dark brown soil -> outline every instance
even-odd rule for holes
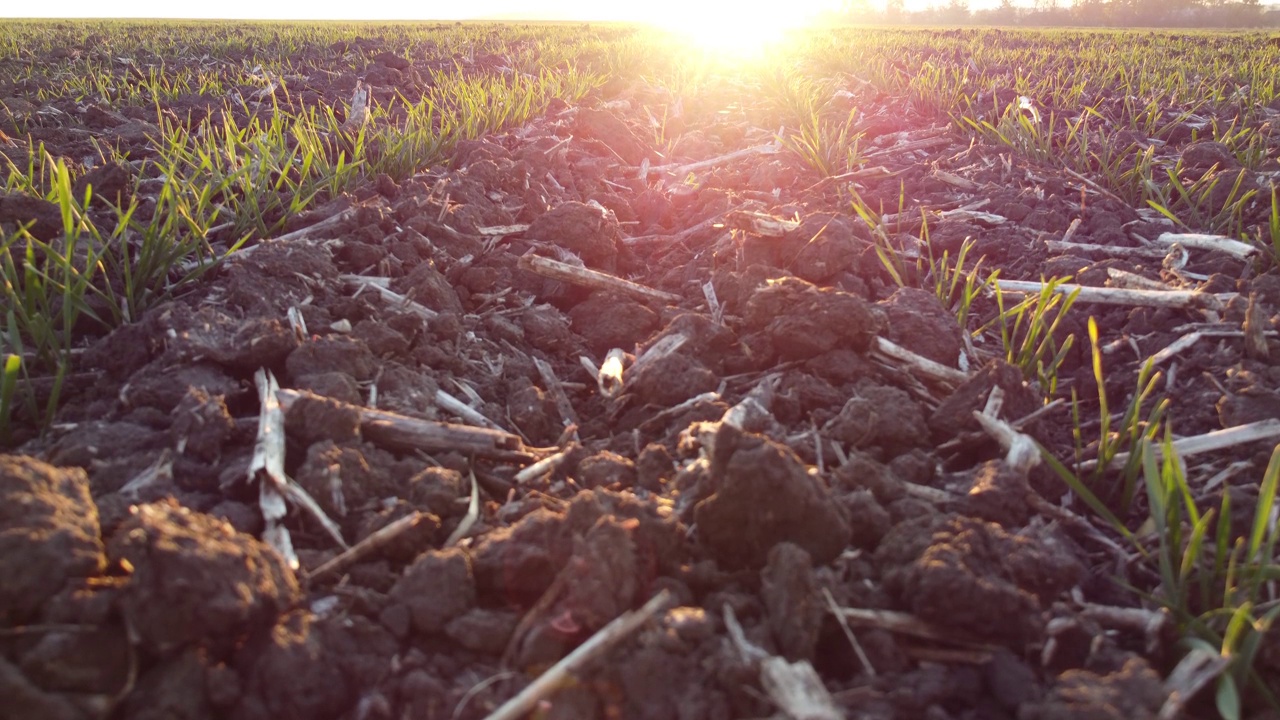
[[[765,139],[742,88],[722,81],[684,108],[688,139],[664,157],[647,130],[656,92],[630,78],[574,107],[553,108],[521,129],[463,144],[451,165],[424,167],[413,178],[386,178],[295,222],[298,230],[353,207],[347,220],[300,240],[258,242],[184,296],[87,345],[54,427],[0,457],[0,718],[223,718],[277,720],[482,718],[618,616],[667,590],[670,607],[541,701],[533,718],[779,718],[754,663],[729,640],[727,607],[764,652],[812,664],[847,718],[1156,718],[1177,648],[1127,627],[1102,627],[1085,608],[1140,605],[1115,582],[1125,570],[1089,519],[1076,525],[1040,512],[1066,492],[1049,471],[1017,472],[972,419],[996,385],[1006,393],[1002,417],[1016,421],[1041,407],[1045,396],[987,345],[969,380],[953,390],[870,353],[878,337],[954,369],[966,350],[955,317],[929,290],[898,289],[876,257],[866,225],[849,211],[848,183],[825,182],[792,153],[757,155],[696,172],[696,184],[639,166],[702,161]],[[856,180],[858,195],[874,205],[948,210],[981,198],[1003,225],[944,215],[929,227],[934,248],[954,252],[966,237],[1006,279],[1066,273],[1100,286],[1113,266],[1160,280],[1160,266],[1054,255],[1044,246],[1081,218],[1074,242],[1130,245],[1162,228],[1066,175],[978,142],[933,116],[868,111],[864,151],[892,174]],[[1164,386],[1179,436],[1280,416],[1280,344],[1270,339],[1270,361],[1246,357],[1241,339],[1204,342],[1179,357]],[[313,517],[292,504],[284,523],[301,564],[296,571],[264,540],[260,476],[250,473],[260,410],[253,374],[263,368],[303,396],[287,412],[285,469],[353,545],[403,517],[422,513],[415,529],[337,574],[311,575],[342,550]],[[1117,349],[1106,358],[1113,409],[1127,402],[1137,364],[1206,318],[1201,311],[1080,307],[1064,324],[1078,339],[1061,372],[1060,395],[1096,398],[1083,321],[1091,313]],[[438,401],[443,390],[522,442],[504,459],[446,446],[412,451],[361,419],[357,406],[424,420],[469,422]],[[72,158],[95,136],[145,153],[149,121],[57,99],[69,121],[23,138]],[[1186,271],[1213,274],[1214,289],[1256,294],[1269,329],[1277,327],[1280,288],[1275,269],[1195,250]],[[530,253],[622,277],[680,298],[669,304],[547,280],[517,264]],[[1264,441],[1199,461],[1208,474],[1237,459],[1253,463],[1227,484],[1247,508],[1271,448]],[[30,196],[0,195],[0,222],[34,219],[37,238],[62,232],[58,210]],[[852,625],[857,651],[827,604],[906,614],[941,633],[925,637],[886,622]],[[1023,428],[1063,460],[1072,457],[1070,410],[1063,406]],[[388,51],[364,71],[368,83],[408,91],[418,66]],[[392,290],[433,311],[430,319],[342,280],[342,274],[383,275]],[[617,347],[628,366],[619,395],[607,397],[581,359],[597,366]],[[780,237],[742,228],[727,216],[743,209],[801,223]],[[127,168],[105,167],[86,177],[99,196],[128,191]],[[319,73],[307,89],[316,102],[349,96],[347,77],[323,83]],[[1217,148],[1187,141],[1186,163],[1218,163]],[[532,477],[516,477],[532,461],[564,450],[563,461]],[[1275,647],[1258,662],[1267,683],[1280,684]],[[941,137],[929,150],[893,153],[895,143]],[[978,189],[963,191],[936,179],[935,169],[961,176]],[[675,341],[676,352],[639,364],[646,349]],[[906,107],[866,89],[865,107]],[[299,338],[285,316],[298,309],[309,333]],[[473,481],[479,489],[479,517],[467,519]],[[527,223],[495,240],[486,227]],[[1245,309],[1230,306],[1224,319],[1239,325]],[[188,118],[195,99],[168,109]]]

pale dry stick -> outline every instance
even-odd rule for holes
[[[1005,463],[1024,477],[1042,462],[1039,446],[1027,435],[1018,431],[1014,425],[975,411],[973,415],[983,430],[996,440],[1006,452]],[[1122,558],[1123,550],[1086,521],[1067,510],[1049,502],[1028,486],[1025,494],[1028,505],[1038,513],[1067,526],[1075,527]]]
[[[1157,292],[1165,292],[1173,289],[1160,281],[1151,279],[1139,274],[1116,268],[1107,268],[1108,284],[1109,289],[1143,290]]]
[[[426,320],[431,320],[438,316],[437,312],[418,303],[405,296],[391,290],[386,286],[390,279],[384,278],[345,274],[338,278],[350,285],[354,285],[364,289],[371,289],[393,305],[412,313]]]
[[[778,423],[770,410],[775,396],[777,376],[769,375],[760,380],[739,402],[725,411],[721,418],[720,422],[748,432],[760,432],[777,427]]]
[[[1068,168],[1063,168],[1064,173],[1083,183],[1089,188],[1099,194],[1127,207],[1128,203],[1113,193],[1087,177]]]
[[[1211,492],[1233,477],[1247,470],[1251,469],[1253,465],[1252,461],[1246,460],[1232,462],[1220,471],[1216,473],[1201,485],[1197,490],[1202,494]]]
[[[471,487],[468,509],[464,517],[447,538],[443,546],[447,548],[455,545],[468,533],[478,520],[480,511],[479,484],[473,468],[470,473]]]
[[[287,320],[293,333],[295,338],[300,342],[304,342],[309,336],[309,332],[305,320],[297,306],[290,306],[287,311]]]
[[[694,172],[743,158],[758,155],[768,155],[775,154],[781,151],[780,145],[774,143],[742,149],[712,158],[682,165],[666,165],[649,167],[643,177],[656,173],[666,173],[677,176],[684,176]]]
[[[727,224],[734,228],[750,232],[763,237],[780,238],[800,227],[800,220],[776,217],[768,213],[749,210],[736,210],[726,214],[725,220]]]
[[[437,390],[435,400],[440,407],[456,415],[471,424],[511,434],[505,429],[470,406],[443,390]]]
[[[845,716],[836,706],[833,698],[810,663],[806,661],[790,662],[783,658],[771,655],[748,640],[731,606],[726,603],[723,609],[723,618],[731,640],[738,651],[743,663],[759,667],[761,685],[770,699],[776,704],[785,716],[794,720],[842,720]]]
[[[1177,665],[1165,681],[1164,688],[1168,695],[1157,716],[1157,720],[1174,720],[1185,716],[1184,711],[1189,702],[1205,687],[1224,672],[1230,664],[1231,656],[1201,648],[1193,648]]]
[[[523,255],[518,262],[520,268],[548,278],[577,285],[595,290],[606,290],[648,301],[655,301],[673,305],[679,304],[681,300],[680,296],[658,290],[602,272],[572,265],[536,255]]]
[[[934,381],[956,388],[970,377],[961,371],[948,367],[912,352],[882,337],[876,337],[872,347],[872,353],[884,360],[891,360],[902,364],[911,374],[923,376]]]
[[[981,650],[992,651],[998,650],[998,646],[979,642],[960,636],[946,628],[928,622],[908,613],[888,610],[875,610],[855,608],[838,608],[840,616],[852,625],[882,629],[892,633]]]
[[[485,226],[477,227],[477,231],[481,236],[490,237],[503,236],[507,235],[518,234],[526,231],[532,226],[528,224],[517,224],[513,225]]]
[[[545,388],[550,395],[564,424],[569,425],[579,425],[579,419],[568,397],[560,380],[549,363],[534,356],[533,361]]]
[[[535,459],[531,448],[527,448],[518,436],[496,430],[418,419],[386,411],[364,408],[329,399],[327,400],[359,413],[361,433],[366,439],[390,449],[434,451],[455,450],[462,453],[508,461],[525,462]],[[281,388],[276,393],[281,405],[286,411],[300,399],[307,397],[319,397],[307,392]]]
[[[958,495],[948,490],[928,486],[913,482],[905,481],[903,485],[906,493],[914,498],[921,499],[936,505],[947,505],[960,499]]]
[[[321,230],[326,230],[352,219],[356,216],[358,208],[349,208],[307,227],[266,240],[267,244],[311,239],[312,235],[318,234]],[[245,250],[246,252],[262,245],[261,241],[259,244]]]
[[[1240,330],[1199,330],[1182,336],[1150,357],[1149,362],[1158,365],[1163,363],[1192,346],[1201,340],[1207,338],[1243,338],[1247,337],[1245,332]],[[1274,337],[1280,334],[1275,331],[1265,331],[1264,336]]]
[[[675,353],[688,342],[688,337],[681,333],[674,333],[660,338],[642,352],[638,353],[632,364],[624,373],[624,379],[635,375],[651,364]]]
[[[872,178],[887,177],[896,174],[883,166],[874,166],[851,171],[837,175],[827,177],[802,190],[802,195],[821,190],[834,183]]]
[[[1022,417],[1008,422],[1010,427],[1020,432],[1028,425],[1055,411],[1066,404],[1064,399],[1058,398]],[[940,451],[953,452],[982,434],[975,431],[968,431],[938,446]]]
[[[1080,615],[1097,622],[1105,628],[1141,633],[1145,639],[1145,649],[1148,654],[1154,654],[1159,651],[1163,640],[1165,628],[1169,625],[1171,618],[1166,610],[1148,610],[1144,608],[1130,608],[1101,605],[1080,601],[1081,608]]]
[[[1038,420],[1042,417],[1065,405],[1065,399],[1059,398],[1018,419],[1011,421],[1011,426],[1017,430],[1021,430],[1027,425]]]
[[[639,429],[646,430],[688,410],[703,402],[711,403],[721,399],[721,392],[709,391],[694,396],[676,405],[664,409],[656,413],[645,420],[639,425]]]
[[[1258,247],[1225,236],[1196,233],[1179,233],[1165,232],[1156,237],[1155,242],[1165,245],[1179,244],[1185,247],[1222,252],[1242,260],[1247,259],[1259,252]]]
[[[1121,258],[1162,259],[1167,255],[1167,251],[1143,247],[1130,247],[1108,246],[1094,244],[1067,242],[1065,236],[1063,241],[1046,241],[1046,248],[1052,251],[1067,253],[1077,253],[1089,255],[1102,255]]]
[[[773,656],[762,661],[760,671],[762,688],[787,717],[797,720],[842,720],[846,717],[837,706],[834,699],[809,661],[790,662],[781,657]]]
[[[1062,283],[1054,287],[1054,292],[1061,295],[1067,295],[1080,290],[1075,302],[1117,305],[1219,310],[1239,293],[1207,293],[1196,291],[1149,291],[1091,287]],[[996,284],[1002,292],[1039,293],[1044,287],[1044,283],[1029,281],[1001,280],[997,279]]]
[[[519,471],[512,477],[517,484],[525,484],[545,474],[552,472],[564,462],[568,455],[568,451],[560,451],[541,459],[534,463],[527,466]]]
[[[940,219],[945,220],[953,220],[974,222],[989,227],[1001,225],[1009,220],[1006,217],[992,213],[982,212],[975,210],[963,208],[958,208],[953,210],[944,210],[939,213]]]
[[[368,557],[418,526],[426,515],[416,510],[413,514],[401,518],[371,534],[347,550],[306,574],[310,579],[315,580],[330,574],[340,573],[349,567]]]
[[[1260,309],[1256,292],[1250,292],[1245,316],[1242,326],[1246,356],[1254,360],[1267,361],[1270,357],[1270,349],[1266,339],[1267,334],[1275,335],[1274,331],[1265,330],[1268,321],[1264,318],[1266,314]]]
[[[1172,441],[1172,447],[1180,458],[1224,449],[1254,442],[1280,440],[1280,420],[1271,418],[1264,420],[1214,431],[1199,435],[1186,437]],[[1107,466],[1113,467],[1127,462],[1130,453],[1118,453]],[[1081,464],[1081,471],[1088,471],[1097,467],[1097,460],[1090,460]],[[1163,454],[1163,445],[1153,445],[1157,459]]]
[[[983,415],[990,418],[997,418],[1004,404],[1005,394],[1004,390],[1000,385],[996,385],[991,388],[981,413]]]
[[[286,408],[280,398],[281,391],[273,374],[260,368],[254,375],[261,406],[258,437],[248,472],[249,480],[260,479],[260,502],[267,528],[263,533],[264,539],[278,549],[295,570],[299,567],[287,529],[279,522],[287,512],[286,499],[291,501],[313,517],[338,545],[345,550],[348,546],[338,525],[330,519],[316,501],[284,472],[284,416]]]
[[[312,240],[311,236],[338,225],[356,216],[357,208],[349,208],[307,227],[272,238],[263,239],[251,246],[242,248],[232,253],[229,257],[242,259],[252,255],[257,249],[266,245],[273,245],[284,242],[304,242]],[[184,261],[177,266],[184,273],[192,270],[209,261],[202,259]],[[210,228],[208,232],[212,232],[217,228]]]
[[[914,231],[922,227],[926,219],[934,221],[944,217],[964,218],[966,213],[974,213],[990,203],[990,199],[982,199],[953,208],[945,208],[937,206],[932,208],[920,207],[898,213],[891,213],[882,215],[878,218],[880,227],[887,228],[891,226],[897,231],[902,232]],[[994,224],[999,224],[1007,219],[997,215],[990,215]],[[1000,222],[995,222],[994,218],[998,218]],[[869,224],[873,229],[877,226]],[[907,257],[916,257],[914,254]],[[944,203],[948,205],[955,203]]]
[[[945,183],[962,190],[974,191],[979,189],[981,185],[971,180],[955,174],[941,170],[936,169],[931,173],[935,178]]]
[[[840,613],[840,609],[837,604],[829,589],[823,587],[823,593],[828,609],[837,620],[864,670],[869,677],[876,677],[877,672],[849,625],[846,618]]]
[[[278,400],[278,385],[271,371],[260,369],[254,375],[260,401],[259,425],[254,450],[248,470],[249,483],[259,483],[259,505],[265,524],[262,539],[273,547],[293,570],[298,570],[300,562],[293,548],[289,532],[282,522],[288,511],[283,489],[287,481],[284,470],[285,440],[284,413]]]
[[[713,215],[675,234],[658,234],[623,238],[622,242],[626,245],[637,245],[649,242],[665,241],[673,245],[682,243],[697,233],[712,227],[723,220],[728,214],[746,208],[748,204],[744,204]]]
[[[662,610],[671,598],[668,590],[662,590],[638,610],[625,612],[606,625],[585,642],[542,674],[523,690],[488,716],[485,720],[518,720],[536,706],[539,701],[555,692],[575,673],[630,635],[648,620]]]
[[[953,140],[948,137],[933,137],[904,143],[862,155],[860,160],[865,162],[882,158],[891,157],[919,150],[926,150],[952,144]]]
[[[1081,224],[1081,218],[1077,217],[1072,220],[1067,229],[1064,233],[1061,241],[1053,241],[1062,244],[1069,244],[1071,239],[1077,231]]]
[[[154,487],[162,487],[173,488],[173,451],[165,447],[154,462],[137,474],[118,490],[117,494],[126,500],[136,502],[140,500],[142,491]],[[185,438],[179,441],[177,450],[180,454],[184,449],[186,442]]]
[[[723,319],[724,313],[723,308],[716,294],[713,282],[709,280],[701,286],[704,297],[706,299],[712,322],[717,325],[723,325]]]

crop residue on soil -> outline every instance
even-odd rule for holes
[[[1152,250],[1161,234],[1186,230],[1052,161],[965,125],[873,71],[830,73],[820,113],[858,137],[857,163],[827,173],[793,141],[795,120],[763,74],[712,66],[698,82],[664,84],[645,72],[619,73],[575,103],[551,102],[527,122],[461,141],[442,161],[373,177],[286,220],[279,238],[256,238],[197,284],[108,333],[86,333],[54,422],[43,435],[26,410],[0,473],[0,718],[444,719],[486,717],[613,623],[664,592],[665,605],[539,697],[530,716],[550,718],[1176,718],[1177,620],[1127,588],[1153,590],[1155,571],[1049,471],[1002,445],[991,425],[1032,437],[1060,461],[1074,462],[1072,391],[1096,440],[1098,393],[1085,321],[1096,317],[1112,412],[1129,404],[1139,364],[1193,331],[1205,339],[1160,361],[1172,428],[1180,436],[1280,419],[1280,274],[1264,255],[1191,247],[1176,267]],[[968,260],[1011,281],[1065,276],[1086,287],[1115,286],[1124,274],[1199,295],[1185,307],[1076,303],[1056,332],[1076,337],[1057,369],[1056,395],[1003,350],[997,324],[971,335],[996,307],[981,293],[964,328],[924,258],[955,258],[969,239]],[[497,27],[479,51],[435,54],[395,33],[298,51],[282,88],[226,110],[241,123],[288,109],[342,106],[360,82],[377,105],[428,90],[434,69],[498,76],[513,72]],[[141,160],[167,121],[208,128],[216,117],[196,91],[145,107],[50,94],[51,77],[0,81],[0,150],[16,164],[35,146],[78,164],[101,143]],[[1186,173],[1242,172],[1259,188],[1280,178],[1280,105],[1269,107],[1252,168],[1174,121],[1150,155]],[[1190,473],[1211,508],[1227,493],[1240,518],[1250,518],[1275,433],[1190,460]],[[52,203],[17,190],[0,193],[0,226],[33,221],[32,236],[54,238],[64,226]],[[79,178],[108,200],[150,187],[128,162],[84,166]],[[974,97],[1019,110],[1012,69],[970,62],[986,81]],[[1254,668],[1263,685],[1280,685],[1280,639],[1262,627]],[[276,377],[282,423],[263,421],[258,384]],[[262,457],[264,427],[283,434],[280,477]],[[1266,224],[1265,193],[1241,211],[1245,228]],[[975,33],[944,41],[1018,44],[1024,36]],[[966,65],[941,54],[886,73]],[[1185,717],[1213,713],[1211,682]],[[1142,497],[1120,518],[1142,535]],[[226,70],[249,57],[182,59]],[[136,82],[143,56],[118,65]],[[1122,108],[1099,96],[1100,117]]]

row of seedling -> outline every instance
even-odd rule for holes
[[[1214,702],[1221,717],[1237,720],[1253,709],[1280,710],[1276,689],[1258,671],[1257,662],[1280,617],[1280,563],[1276,554],[1280,533],[1280,505],[1275,504],[1280,475],[1280,444],[1275,449],[1259,483],[1256,502],[1246,521],[1236,517],[1230,488],[1220,487],[1216,496],[1194,487],[1172,441],[1171,399],[1162,395],[1164,379],[1149,360],[1138,368],[1136,382],[1119,412],[1114,411],[1108,396],[1109,379],[1096,320],[1088,318],[1089,361],[1097,391],[1096,401],[1087,401],[1072,386],[1069,407],[1074,453],[1065,461],[1040,448],[1046,465],[1098,520],[1133,548],[1139,582],[1116,578],[1151,608],[1168,613],[1181,638],[1180,653],[1212,666]],[[996,343],[1000,358],[1021,369],[1024,377],[1039,386],[1047,402],[1063,396],[1057,377],[1076,341],[1073,334],[1062,335],[1062,323],[1080,291],[1064,293],[1061,278],[1043,283],[1041,291],[1010,302],[997,284],[998,271],[983,273],[982,259],[972,260],[973,241],[964,241],[956,254],[934,251],[924,221],[917,258],[908,261],[873,212],[861,205],[856,211],[871,226],[885,275],[900,286],[917,285],[930,290],[950,309],[973,345]],[[1280,224],[1280,204],[1272,203],[1272,224]],[[983,296],[991,296],[984,309],[977,308]]]

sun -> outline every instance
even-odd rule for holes
[[[688,46],[731,59],[757,56],[782,43],[794,30],[812,25],[822,11],[831,8],[831,3],[824,0],[793,0],[782,4],[744,3],[737,4],[707,3],[690,0],[684,2],[653,2],[645,13],[643,21],[676,34]]]

